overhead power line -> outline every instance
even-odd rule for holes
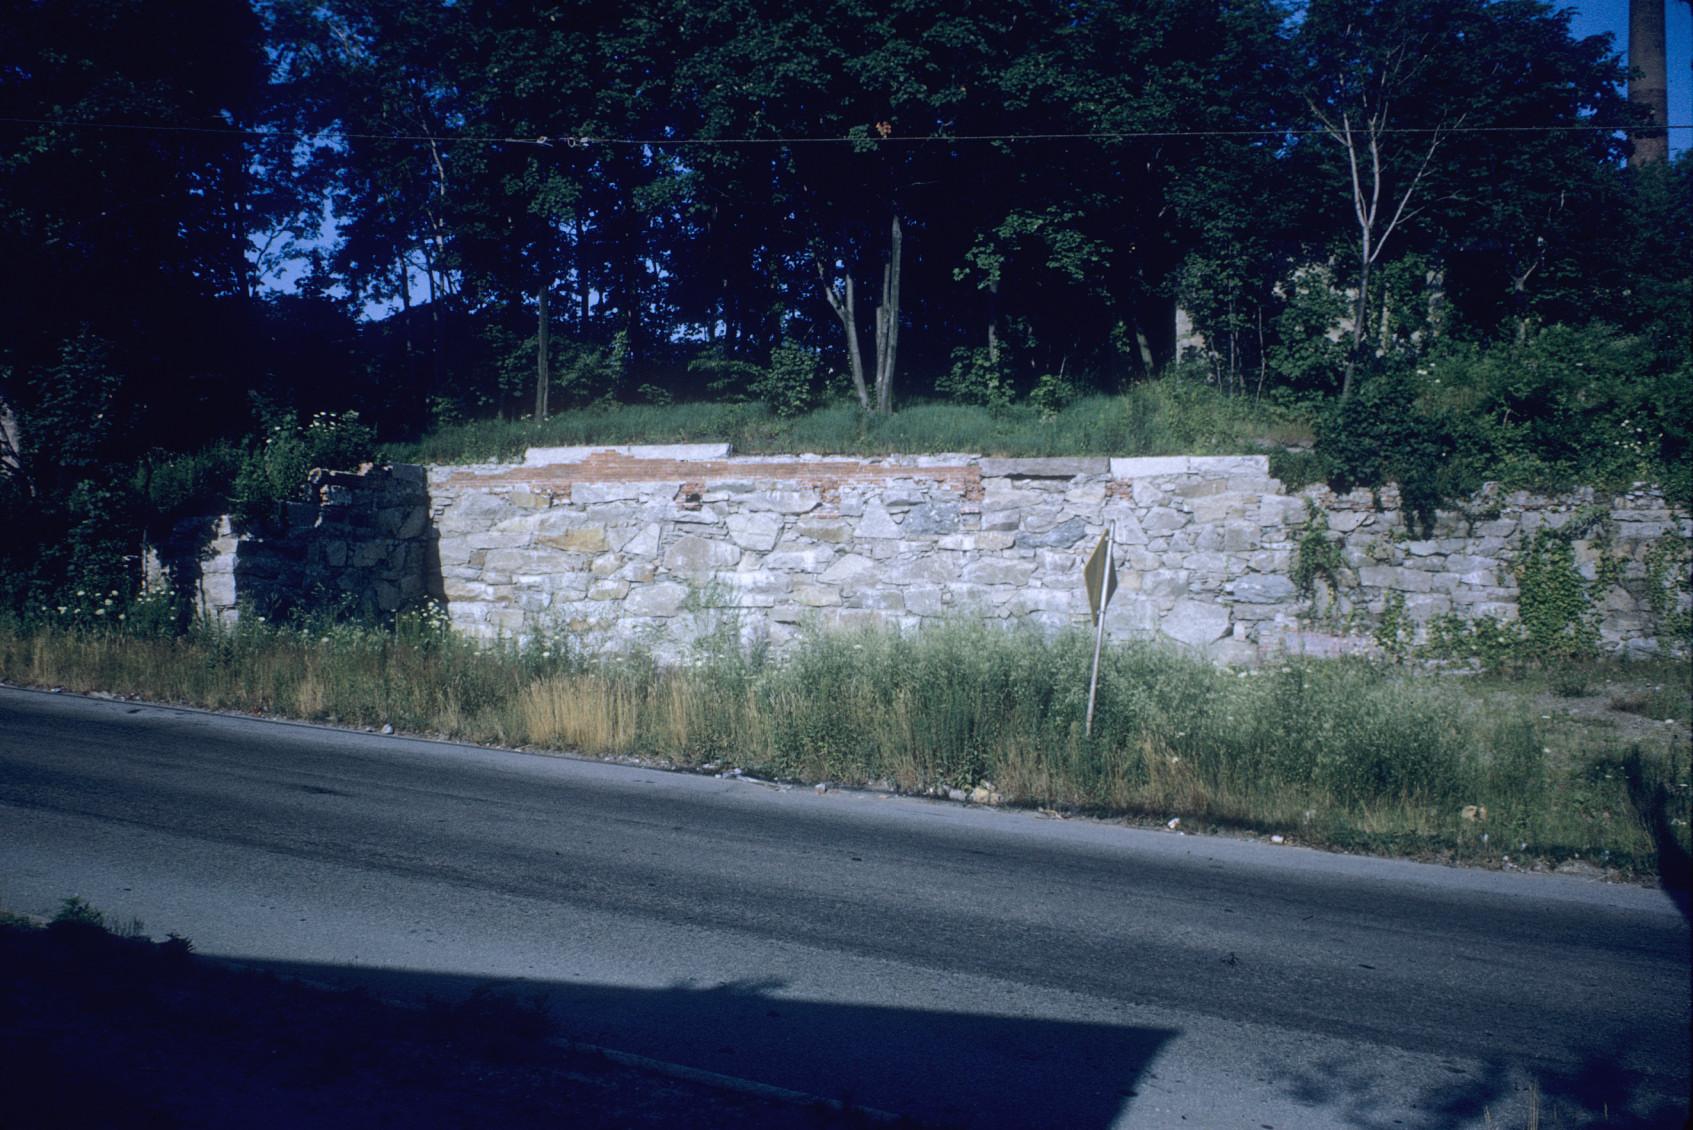
[[[1323,134],[1329,131],[1319,127],[1239,129],[1178,129],[911,135],[898,134],[700,138],[658,137],[529,136],[459,133],[389,133],[331,130],[317,132],[193,126],[0,116],[0,123],[68,128],[189,134],[313,142],[328,137],[350,140],[469,144],[507,144],[554,148],[588,148],[598,146],[686,147],[773,146],[847,144],[947,144],[1011,142],[1064,142],[1217,138],[1272,139]],[[1606,133],[1693,130],[1693,122],[1634,128],[1593,123],[1539,125],[1388,127],[1376,131],[1378,135],[1514,134],[1597,131]]]

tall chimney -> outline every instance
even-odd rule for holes
[[[1630,66],[1635,75],[1629,83],[1629,100],[1647,109],[1658,127],[1669,125],[1666,54],[1666,11],[1668,0],[1630,0],[1628,57]],[[1668,161],[1668,134],[1660,129],[1647,136],[1636,135],[1630,165],[1638,167]]]

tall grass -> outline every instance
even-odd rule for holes
[[[1207,454],[1252,452],[1263,444],[1310,439],[1309,423],[1293,412],[1226,395],[1191,377],[1175,375],[1135,385],[1122,396],[1088,396],[1049,416],[1026,404],[995,408],[945,403],[914,403],[886,417],[866,415],[851,403],[838,403],[798,417],[781,418],[759,403],[704,403],[667,406],[609,405],[562,413],[543,421],[480,421],[446,427],[416,443],[387,447],[383,456],[394,461],[436,463],[515,460],[526,447],[689,442],[727,442],[742,453],[811,452],[870,455],[956,451],[1005,456]]]
[[[1591,756],[1550,758],[1546,725],[1530,699],[1479,693],[1462,681],[1349,662],[1298,662],[1243,675],[1151,647],[1116,647],[1105,652],[1093,734],[1083,734],[1091,646],[1081,634],[1054,638],[962,624],[905,637],[886,633],[816,635],[778,661],[721,649],[690,666],[663,668],[640,656],[593,660],[557,643],[487,649],[403,621],[397,633],[342,626],[315,630],[262,625],[158,639],[105,631],[0,626],[0,676],[15,681],[244,710],[601,756],[641,756],[685,768],[730,765],[784,780],[888,784],[913,793],[988,784],[1009,802],[1279,832],[1333,845],[1469,856],[1586,857],[1648,871],[1654,854],[1651,832],[1632,813],[1623,750],[1595,750]],[[1686,840],[1688,769],[1685,751],[1649,754],[1649,770],[1673,809],[1666,817]]]

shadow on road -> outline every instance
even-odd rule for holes
[[[775,982],[641,988],[570,982],[489,982],[481,977],[311,964],[207,961],[179,942],[151,944],[78,922],[60,922],[45,931],[0,924],[0,1058],[9,1081],[2,1123],[20,1130],[106,1126],[291,1128],[302,1126],[545,1127],[733,1126],[750,1130],[831,1130],[872,1125],[1107,1128],[1121,1114],[1171,1031],[998,1016],[978,1013],[816,1003],[783,998]],[[812,1096],[822,1102],[773,1095],[771,1087]],[[763,1086],[729,1085],[701,1071]]]
[[[556,1021],[559,1035],[578,1041],[906,1117],[924,1126],[1069,1127],[1084,1130],[1109,1128],[1134,1098],[1146,1070],[1174,1030],[992,1015],[992,1002],[968,1002],[957,1012],[824,1003],[784,998],[778,981],[641,988],[574,982],[501,982],[501,993],[541,1002]],[[263,963],[254,967],[315,982],[359,984],[393,999],[461,1000],[489,984],[485,979],[434,973]]]

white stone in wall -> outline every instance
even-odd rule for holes
[[[675,582],[659,581],[632,590],[624,603],[625,610],[633,616],[668,617],[676,615],[684,605],[690,591],[687,586]]]
[[[1160,629],[1163,634],[1190,647],[1203,647],[1224,636],[1230,630],[1231,620],[1228,609],[1212,603],[1183,598],[1162,619]]]
[[[1288,577],[1277,575],[1248,575],[1233,581],[1232,594],[1237,601],[1260,604],[1278,603],[1292,599],[1297,595],[1297,588]]]
[[[819,607],[839,605],[843,601],[840,589],[834,586],[808,581],[798,581],[792,587],[791,595],[795,603],[809,607]]]
[[[858,554],[848,554],[830,564],[821,575],[821,579],[827,583],[841,585],[849,589],[878,578],[881,572],[880,567],[868,558]]]
[[[766,555],[763,559],[763,567],[770,569],[811,574],[820,573],[836,559],[838,551],[830,545],[803,545],[797,544],[783,547]]]
[[[1113,638],[1149,638],[1157,633],[1160,620],[1160,612],[1156,602],[1148,598],[1118,595],[1107,608],[1105,624],[1107,634]],[[1077,610],[1085,611],[1085,605]]]
[[[903,592],[903,599],[906,610],[914,615],[926,617],[940,617],[945,611],[945,592],[939,585],[910,585]]]
[[[652,558],[657,556],[662,538],[662,526],[656,523],[644,525],[630,540],[622,546],[622,552],[631,557]]]
[[[702,574],[735,566],[744,555],[738,546],[687,534],[673,542],[665,551],[663,558],[664,567],[671,572],[687,575]]]
[[[1115,458],[1109,460],[1110,473],[1114,479],[1126,480],[1186,474],[1190,465],[1190,458],[1185,456],[1167,456],[1163,457]]]
[[[944,584],[953,581],[958,575],[958,567],[949,555],[937,555],[893,561],[882,569],[882,578],[885,583],[893,585],[934,584]]]
[[[1194,496],[1191,503],[1192,520],[1196,523],[1211,524],[1233,519],[1242,519],[1246,516],[1249,506],[1258,503],[1258,496],[1224,492],[1208,496]]]
[[[1027,583],[1036,568],[1035,562],[987,558],[978,560],[964,567],[960,576],[966,583],[980,585],[1006,585],[1021,586]]]
[[[852,536],[852,529],[846,522],[832,519],[807,518],[799,521],[795,527],[795,532],[799,536],[823,542],[838,544],[849,541]]]
[[[1169,507],[1157,506],[1149,510],[1142,520],[1142,526],[1150,534],[1154,535],[1170,533],[1183,527],[1188,523],[1189,516]]]
[[[1141,589],[1149,596],[1178,596],[1187,593],[1191,575],[1185,570],[1160,568],[1147,571],[1143,574]]]
[[[866,505],[857,527],[856,536],[863,539],[897,538],[901,536],[900,526],[893,520],[888,511],[880,502],[871,502]]]
[[[774,549],[783,529],[783,520],[772,513],[755,512],[732,514],[726,519],[726,525],[730,538],[741,548],[762,552]]]
[[[820,502],[819,494],[813,490],[769,490],[752,492],[742,500],[742,505],[749,511],[771,511],[784,514],[804,514],[816,509]]]

